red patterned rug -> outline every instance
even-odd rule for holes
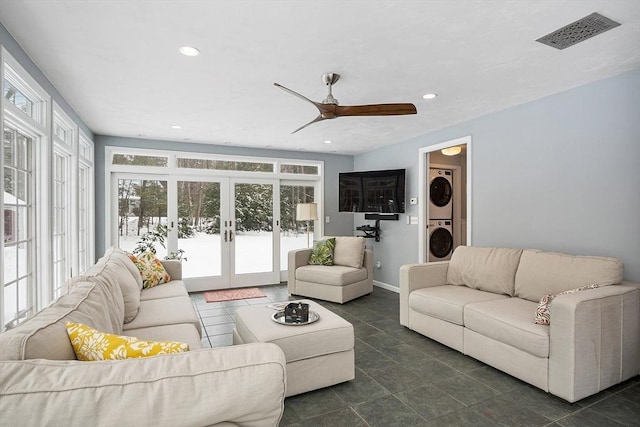
[[[246,299],[253,298],[261,298],[266,296],[260,289],[255,287],[253,288],[246,288],[230,289],[213,291],[205,292],[204,295],[206,302],[216,302],[225,301]]]

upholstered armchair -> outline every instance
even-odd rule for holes
[[[293,250],[288,253],[288,290],[291,295],[304,296],[334,302],[341,304],[372,292],[373,288],[373,263],[371,250],[365,248],[364,237],[335,237],[335,247],[333,253],[333,265],[309,265],[312,249],[303,249]]]

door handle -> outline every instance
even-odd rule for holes
[[[224,233],[224,241],[227,242],[227,230],[225,230]]]
[[[233,241],[233,231],[231,230],[229,230],[229,240],[230,242]]]

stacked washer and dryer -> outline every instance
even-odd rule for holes
[[[428,258],[428,262],[449,260],[454,249],[453,230],[453,171],[448,169],[430,168],[429,201],[429,212],[428,245],[429,249]]]

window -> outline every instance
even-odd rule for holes
[[[190,158],[178,158],[177,163],[179,168],[207,169],[212,170],[238,171],[247,172],[274,172],[274,166],[273,162],[266,163],[260,162],[239,161],[219,160],[196,159]]]
[[[153,166],[166,167],[168,164],[168,157],[148,156],[141,155],[121,154],[114,154],[112,164],[117,165],[125,165],[148,166]]]
[[[0,330],[14,327],[35,313],[41,302],[36,284],[44,282],[40,278],[48,277],[48,267],[46,263],[39,269],[38,260],[46,258],[46,249],[38,243],[46,241],[46,236],[49,216],[46,212],[46,201],[49,191],[38,188],[39,180],[45,177],[50,169],[42,157],[45,152],[47,133],[47,109],[49,97],[3,48],[1,52],[3,96],[0,100],[3,114],[2,119],[3,139],[0,148],[3,178],[0,182],[0,190],[3,194],[0,209],[3,213],[2,229],[3,239],[0,251],[0,277],[2,281],[0,289]]]
[[[74,209],[76,202],[73,189],[72,172],[76,159],[74,155],[74,148],[76,144],[77,127],[55,102],[53,110],[54,147],[53,151],[51,203],[52,211],[52,243],[51,256],[53,280],[51,282],[51,293],[54,298],[60,296],[63,284],[72,276],[74,260],[72,254],[76,252],[73,239],[74,231],[71,225],[76,223]]]
[[[33,102],[29,99],[6,79],[4,81],[4,96],[10,103],[14,105],[30,117],[32,116],[33,110]]]
[[[82,272],[88,268],[93,262],[94,245],[93,232],[94,228],[93,213],[94,200],[93,195],[93,170],[94,166],[93,151],[93,143],[86,134],[80,131],[78,152],[79,156],[78,175],[78,215],[77,228],[78,234],[77,239],[78,267],[77,271]]]
[[[4,232],[2,264],[4,268],[3,287],[3,328],[15,326],[22,320],[33,313],[35,305],[31,290],[34,279],[33,274],[33,258],[35,239],[32,226],[33,212],[33,193],[31,189],[33,181],[32,151],[34,142],[34,138],[23,133],[14,127],[5,125],[3,143],[3,198]]]
[[[315,165],[293,164],[286,164],[284,163],[280,165],[280,172],[283,173],[297,174],[308,175],[319,175],[319,167]]]

